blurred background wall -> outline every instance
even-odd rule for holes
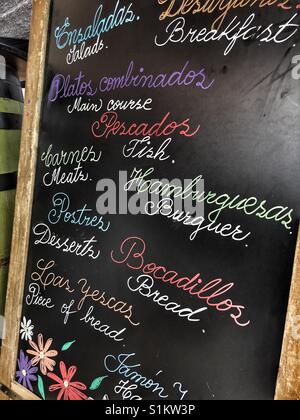
[[[28,39],[29,35],[29,29],[31,17],[32,0],[0,0],[0,37],[13,38],[24,39]]]

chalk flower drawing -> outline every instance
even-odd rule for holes
[[[32,341],[34,327],[31,321],[23,317],[20,333],[22,337],[27,338],[31,348],[27,350],[20,350],[20,355],[18,361],[18,369],[16,373],[16,378],[19,383],[34,393],[32,382],[37,382],[37,388],[43,400],[46,400],[45,387],[44,379],[38,375],[39,367],[42,374],[46,377],[55,382],[55,383],[48,388],[51,393],[58,391],[57,400],[94,400],[94,398],[86,396],[83,392],[87,390],[87,386],[80,382],[72,381],[77,371],[77,366],[71,366],[68,370],[64,362],[60,362],[60,377],[53,372],[56,365],[56,361],[52,359],[58,356],[58,351],[50,349],[54,340],[50,338],[45,342],[43,334],[39,334],[37,338],[37,343]],[[99,388],[106,376],[102,376],[93,380],[90,391]],[[66,342],[62,348],[63,352],[69,350],[76,341]],[[109,399],[106,395],[102,399]],[[31,361],[29,355],[33,357]]]
[[[18,366],[19,370],[16,373],[16,377],[19,383],[31,391],[33,391],[32,382],[36,382],[37,378],[36,374],[38,370],[38,368],[37,367],[33,367],[32,363],[29,359],[27,355],[26,357],[24,353],[21,349],[20,354],[20,356],[18,360]]]
[[[25,316],[24,315],[23,320],[21,323],[20,335],[22,340],[28,341],[32,340],[33,336],[34,325],[33,325],[31,320],[27,320]]]
[[[53,373],[48,373],[48,377],[53,380],[56,384],[50,386],[49,391],[54,392],[59,391],[57,398],[57,400],[65,399],[63,400],[88,400],[88,397],[81,391],[85,391],[87,388],[83,383],[77,382],[72,382],[72,380],[75,375],[77,371],[77,367],[72,366],[67,370],[66,366],[64,362],[60,362],[60,368],[61,378]]]
[[[52,359],[58,355],[58,352],[55,350],[50,350],[53,341],[51,338],[47,340],[45,344],[44,343],[43,335],[39,333],[38,338],[38,342],[37,344],[31,341],[29,343],[33,350],[27,350],[27,353],[33,356],[32,363],[33,366],[40,365],[40,370],[43,375],[47,375],[47,371],[53,371],[56,364],[56,362]]]

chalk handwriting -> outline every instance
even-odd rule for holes
[[[105,335],[107,337],[117,342],[120,342],[124,340],[124,337],[121,336],[126,332],[126,328],[124,328],[118,331],[119,330],[112,330],[110,326],[106,324],[99,320],[97,320],[93,314],[94,310],[94,306],[91,306],[88,310],[86,314],[79,321],[83,322],[88,325],[95,331]]]
[[[184,400],[184,399],[188,392],[188,390],[184,390],[183,387],[182,383],[178,382],[175,382],[173,386],[174,389],[178,388],[180,395],[180,400]]]
[[[40,285],[45,291],[49,286],[56,288],[62,289],[71,294],[76,290],[71,286],[70,280],[62,276],[58,275],[51,271],[56,264],[54,260],[51,260],[47,262],[43,259],[40,259],[36,265],[36,271],[31,274],[31,280]]]
[[[78,45],[91,39],[98,38],[102,35],[117,28],[135,21],[139,19],[134,13],[132,9],[132,3],[122,7],[119,0],[117,0],[113,11],[106,16],[103,16],[103,4],[101,3],[94,14],[92,23],[88,26],[84,28],[81,27],[77,28],[71,28],[70,18],[66,18],[63,25],[56,28],[54,34],[57,48],[62,49],[74,45]]]
[[[89,179],[89,174],[82,171],[83,168],[81,164],[77,164],[79,165],[72,170],[67,172],[63,172],[61,167],[55,169],[51,172],[47,172],[43,177],[43,183],[46,187],[50,187],[54,185],[63,185],[68,184],[72,185],[81,182],[87,182]]]
[[[160,198],[155,187],[157,186],[164,191],[169,191],[171,185],[171,191],[185,191],[193,183],[192,189],[198,192],[200,197],[200,191],[204,192],[204,179],[198,176],[196,180],[188,179],[183,180],[178,178],[168,179],[152,179],[151,191],[153,189],[153,195],[149,190],[149,186],[148,182],[143,183],[145,187],[143,190],[139,187],[142,185],[138,182],[129,181],[127,171],[119,171],[118,183],[111,179],[107,178],[103,178],[99,180],[96,187],[96,191],[100,193],[96,203],[96,208],[99,215],[115,214],[122,215],[129,214],[134,215],[141,214],[148,215],[144,208],[149,201],[159,202]],[[182,211],[183,209],[191,215],[199,217],[204,215],[204,202],[193,200],[193,195],[174,198],[174,210]],[[133,171],[131,177],[135,176]],[[164,190],[161,186],[165,186]]]
[[[73,150],[67,152],[62,150],[59,152],[53,152],[53,146],[52,144],[48,147],[47,151],[42,153],[41,160],[50,171],[45,173],[43,177],[43,184],[48,187],[55,185],[75,184],[76,183],[89,181],[90,177],[88,172],[83,171],[83,164],[87,162],[94,163],[98,163],[102,156],[102,151],[95,151],[94,146]],[[69,171],[64,171],[63,166],[70,166],[74,165],[73,169]]]
[[[204,14],[215,14],[219,16],[215,19],[212,25],[212,29],[219,29],[228,14],[233,10],[240,8],[263,8],[275,6],[283,10],[288,11],[292,9],[292,3],[288,0],[223,0],[219,1],[209,0],[201,1],[203,0],[158,0],[158,4],[167,7],[161,14],[159,18],[160,20],[164,20],[167,18],[172,18],[189,14],[196,15],[201,13]]]
[[[239,20],[237,16],[234,17],[224,30],[220,29],[201,28],[195,29],[195,27],[188,27],[184,17],[177,18],[170,22],[165,29],[165,34],[156,35],[155,40],[155,45],[159,47],[164,47],[170,44],[195,44],[224,41],[228,43],[224,51],[225,56],[231,52],[238,40],[247,41],[258,41],[260,44],[273,42],[276,44],[282,44],[294,37],[299,30],[299,24],[295,23],[299,13],[294,14],[287,22],[279,24],[270,24],[266,28],[259,25],[252,25],[256,15],[253,12],[244,22]]]
[[[94,260],[98,259],[100,255],[100,250],[96,250],[94,246],[98,243],[94,235],[92,238],[81,241],[81,242],[73,240],[69,237],[64,239],[53,233],[47,224],[41,223],[35,225],[33,229],[33,233],[36,238],[34,242],[35,245],[46,245],[60,250],[65,253],[70,253],[82,257],[86,256]]]
[[[138,326],[141,324],[138,322],[134,322],[132,318],[133,318],[133,306],[128,304],[125,300],[122,301],[114,297],[107,296],[106,292],[97,289],[93,289],[89,284],[87,279],[81,279],[77,282],[81,289],[80,289],[82,297],[78,303],[77,308],[80,311],[83,307],[84,303],[90,301],[93,303],[98,303],[102,306],[116,313],[120,314],[133,326]]]
[[[77,313],[77,311],[73,311],[71,310],[75,302],[74,300],[70,300],[72,301],[68,304],[63,304],[61,308],[61,314],[65,315],[64,318],[64,325],[68,325],[67,324],[71,315],[73,315]]]
[[[147,137],[145,136],[156,137],[167,137],[174,133],[178,134],[178,135],[190,138],[195,136],[200,131],[200,125],[191,128],[190,118],[183,119],[185,120],[178,122],[171,118],[171,112],[166,113],[160,120],[154,123],[150,123],[146,122],[140,123],[135,122],[129,123],[126,121],[120,121],[119,115],[115,112],[106,112],[96,121],[92,125],[91,131],[95,138],[106,139],[116,138],[118,136],[134,136],[138,137],[140,136]]]
[[[67,223],[80,226],[91,227],[96,228],[103,232],[107,232],[110,227],[110,222],[105,222],[103,216],[97,216],[90,214],[94,211],[88,208],[86,203],[82,208],[74,211],[70,211],[71,202],[69,196],[62,192],[58,192],[53,196],[52,201],[52,208],[48,214],[48,220],[53,226],[61,222]]]
[[[92,80],[85,81],[85,76],[81,70],[80,73],[72,81],[71,75],[67,75],[59,74],[55,75],[52,81],[48,96],[49,102],[54,102],[60,99],[75,97],[80,97],[86,95],[90,97],[94,97],[97,93],[97,89],[93,87],[93,83]]]
[[[162,295],[158,290],[154,290],[154,281],[151,276],[143,274],[137,277],[130,277],[127,282],[127,285],[130,291],[137,293],[151,300],[159,306],[163,308],[167,311],[177,314],[181,318],[186,318],[190,322],[200,322],[199,314],[207,310],[207,307],[203,307],[196,310],[189,308],[184,308],[179,304],[171,301],[170,297],[167,295]]]
[[[107,110],[110,111],[124,110],[147,111],[151,111],[152,109],[152,100],[153,99],[149,98],[145,100],[140,99],[136,100],[132,99],[128,100],[116,100],[112,99],[108,102],[107,106]]]
[[[290,230],[292,220],[293,210],[286,206],[279,206],[269,207],[266,200],[260,201],[257,197],[243,198],[238,194],[233,198],[228,194],[221,194],[211,191],[207,192],[203,191],[192,191],[197,184],[198,180],[203,176],[196,177],[188,186],[184,187],[170,184],[166,184],[156,180],[146,179],[155,172],[154,168],[150,168],[144,171],[135,168],[131,175],[131,180],[125,186],[125,190],[130,190],[134,184],[137,186],[137,191],[141,192],[148,191],[152,194],[156,194],[165,197],[180,197],[185,200],[188,197],[192,197],[193,201],[200,202],[204,202],[209,205],[214,205],[216,208],[210,211],[208,215],[209,222],[213,222],[217,221],[222,212],[226,209],[234,210],[243,212],[246,216],[254,216],[260,219],[272,220],[283,225],[285,229]]]
[[[87,279],[80,279],[74,283],[68,278],[59,274],[55,273],[54,268],[57,263],[53,260],[47,261],[41,258],[36,264],[35,271],[32,272],[31,277],[32,282],[29,287],[29,293],[26,297],[26,303],[29,305],[37,305],[52,309],[52,303],[51,299],[42,298],[41,294],[41,290],[45,291],[49,288],[56,288],[64,291],[72,295],[72,300],[68,303],[64,303],[61,307],[61,312],[64,316],[64,325],[68,323],[70,316],[75,314],[83,310],[86,302],[89,308],[85,315],[81,320],[94,327],[96,326],[93,319],[94,306],[96,302],[101,307],[120,315],[133,326],[137,327],[141,324],[133,320],[134,316],[133,306],[124,301],[111,296],[108,296],[106,292],[95,289],[90,286]],[[80,294],[78,298],[74,296],[75,291]]]
[[[145,88],[150,89],[186,86],[192,86],[204,90],[204,91],[210,89],[214,83],[214,79],[209,80],[204,67],[196,69],[191,69],[190,62],[188,61],[178,70],[177,68],[174,72],[153,74],[146,71],[144,67],[139,66],[139,68],[135,70],[135,64],[132,60],[128,66],[127,71],[119,76],[110,76],[108,75],[100,78],[99,85],[99,92],[109,92],[122,89],[135,88]],[[137,74],[133,74],[134,70]]]
[[[87,46],[85,42],[85,40],[79,47],[75,44],[70,50],[66,57],[66,60],[67,64],[71,65],[78,61],[82,61],[91,56],[97,54],[105,48],[104,42],[99,35],[96,42],[91,46]]]
[[[123,380],[122,379],[114,389],[114,391],[117,395],[121,395],[122,399],[125,400],[141,400],[143,399],[139,396],[133,393],[137,391],[138,387],[139,386],[135,384],[131,384],[129,380],[125,381]]]
[[[48,95],[48,101],[52,103],[60,99],[85,96],[94,97],[98,92],[105,93],[132,88],[136,88],[150,89],[189,86],[205,91],[211,88],[214,85],[215,79],[210,80],[204,67],[196,70],[191,69],[189,60],[180,68],[172,72],[155,74],[149,73],[142,67],[135,70],[135,63],[131,60],[125,73],[118,76],[110,76],[108,75],[100,77],[98,87],[95,87],[93,80],[86,78],[85,74],[81,71],[75,76],[70,75],[56,74],[52,80]],[[138,72],[137,74],[133,74],[134,70]]]
[[[172,141],[172,138],[169,138],[163,141],[161,145],[157,146],[153,146],[151,142],[151,136],[147,136],[141,139],[133,139],[127,144],[123,147],[123,156],[126,158],[132,158],[132,159],[136,158],[140,159],[143,158],[164,161],[168,160],[171,157],[166,152]]]
[[[52,309],[56,306],[52,303],[52,299],[43,297],[41,293],[41,289],[40,285],[35,283],[31,283],[30,285],[29,283],[28,293],[25,298],[25,299],[27,306],[39,306],[48,309]]]
[[[71,151],[67,152],[62,150],[59,152],[53,153],[53,145],[51,144],[48,148],[46,152],[42,153],[41,160],[47,168],[52,167],[71,165],[77,165],[88,162],[94,163],[98,163],[102,156],[102,151],[97,151],[96,153],[94,146],[88,147],[84,147],[82,150],[78,149]]]
[[[188,212],[174,210],[175,206],[174,200],[170,198],[164,198],[159,201],[148,201],[145,206],[145,211],[149,216],[153,216],[159,214],[175,222],[181,223],[185,226],[189,226],[196,229],[190,234],[189,239],[193,242],[199,233],[205,230],[212,232],[223,237],[229,237],[233,240],[238,242],[245,241],[251,234],[251,232],[244,233],[240,225],[236,226],[229,224],[218,223],[215,221],[207,221],[204,216],[194,217]]]
[[[138,371],[133,369],[141,368],[141,364],[128,364],[130,359],[131,359],[135,356],[135,352],[130,354],[121,354],[117,356],[111,355],[106,356],[104,361],[104,365],[108,372],[113,373],[117,373],[127,379],[137,384],[141,387],[151,390],[152,394],[157,394],[160,398],[164,399],[168,398],[164,387],[158,382],[157,382],[152,378],[148,378],[144,376]]]
[[[183,291],[193,297],[194,296],[203,301],[210,307],[215,309],[220,312],[229,312],[230,316],[238,326],[245,327],[249,325],[250,321],[244,322],[240,320],[245,310],[245,306],[238,304],[234,304],[230,298],[221,297],[234,287],[235,284],[233,282],[225,284],[222,278],[213,279],[205,284],[199,272],[192,277],[184,276],[180,276],[178,272],[167,268],[153,262],[147,263],[145,260],[146,244],[143,239],[136,237],[127,237],[121,244],[118,250],[111,252],[111,258],[114,263],[118,264],[122,264],[134,271],[140,271],[144,274],[149,275],[154,279],[167,283],[176,288]]]
[[[89,98],[87,102],[83,102],[83,97],[78,97],[80,98],[76,98],[73,104],[68,106],[67,109],[68,113],[71,114],[75,112],[95,112],[97,113],[102,109],[103,105],[103,100],[99,98],[99,104],[94,103],[93,104]]]

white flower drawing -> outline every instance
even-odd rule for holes
[[[23,317],[23,321],[21,323],[21,328],[20,332],[21,338],[22,340],[31,341],[33,337],[33,335],[34,325],[32,325],[32,321],[30,320],[27,321],[25,317]]]

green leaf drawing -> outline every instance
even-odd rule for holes
[[[99,377],[95,379],[92,383],[90,387],[90,390],[93,391],[97,390],[101,385],[103,381],[103,380],[107,378],[107,376],[101,376],[103,377]]]
[[[45,400],[46,399],[45,394],[45,393],[44,385],[42,377],[38,375],[38,389],[43,400]]]
[[[64,352],[65,351],[69,350],[71,347],[76,341],[75,339],[74,341],[68,342],[64,344],[61,350]]]

